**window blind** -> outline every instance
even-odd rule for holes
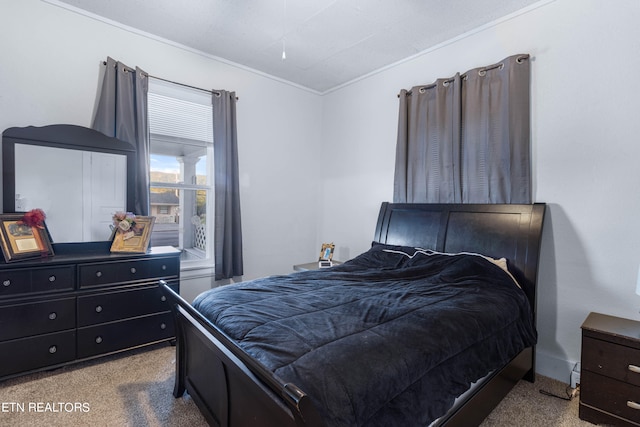
[[[155,79],[150,79],[148,97],[148,109],[150,133],[153,134],[199,141],[212,144],[213,139],[211,93],[173,84],[169,85],[162,81]]]

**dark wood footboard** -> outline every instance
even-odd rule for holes
[[[176,377],[174,391],[174,397],[181,397],[185,391],[191,396],[210,425],[222,427],[233,426],[271,426],[276,427],[303,426],[318,427],[323,425],[320,416],[307,395],[293,384],[281,382],[254,359],[248,355],[187,303],[165,283],[160,283],[171,304],[175,315],[177,339],[176,344]]]

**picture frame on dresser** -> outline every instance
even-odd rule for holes
[[[0,214],[0,244],[5,262],[12,262],[26,259],[52,256],[54,253],[51,241],[49,237],[49,233],[43,221],[42,226],[29,225],[24,222],[24,214],[20,213],[10,213],[8,214]]]
[[[145,253],[148,248],[153,227],[155,223],[155,216],[135,216],[130,229],[126,231],[116,228],[114,232],[112,243],[110,251],[113,253]]]

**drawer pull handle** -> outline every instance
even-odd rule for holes
[[[135,274],[136,272],[136,268],[132,267],[130,270],[132,274]]]
[[[166,324],[164,323],[163,322],[160,326],[160,327],[162,330],[166,329]]]
[[[57,351],[57,346],[53,345],[49,348],[49,353],[52,354],[56,353]]]
[[[95,342],[99,344],[102,343],[103,339],[101,336],[97,336],[99,337],[96,337]]]
[[[97,313],[103,312],[102,311],[103,309],[101,305],[99,305],[95,307],[96,314]]]
[[[165,302],[166,301],[166,297],[164,296],[162,296],[161,299],[162,302]]]
[[[640,373],[640,367],[639,367],[635,365],[628,365],[628,370],[635,373]]]
[[[164,270],[168,269],[167,268],[167,266],[166,265],[162,265],[161,269]]]
[[[101,271],[97,271],[96,273],[96,277],[100,277],[102,276],[102,272]]]
[[[627,401],[627,406],[631,408],[636,410],[640,410],[640,404],[637,403],[633,401]]]
[[[50,313],[48,317],[49,317],[50,320],[55,320],[57,318],[57,314],[55,312],[51,312],[53,313]]]
[[[3,286],[7,287],[11,285],[11,280],[8,279],[3,281]]]
[[[56,276],[55,275],[51,275],[51,277],[50,275],[48,279],[49,281],[50,282],[55,282],[56,278]]]

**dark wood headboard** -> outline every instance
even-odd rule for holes
[[[396,245],[419,247],[448,253],[467,252],[479,253],[495,258],[507,258],[510,270],[525,290],[535,314],[535,297],[540,246],[545,208],[545,204],[539,203],[527,205],[517,204],[397,204],[385,202],[381,207],[376,228],[374,240],[381,243]]]

